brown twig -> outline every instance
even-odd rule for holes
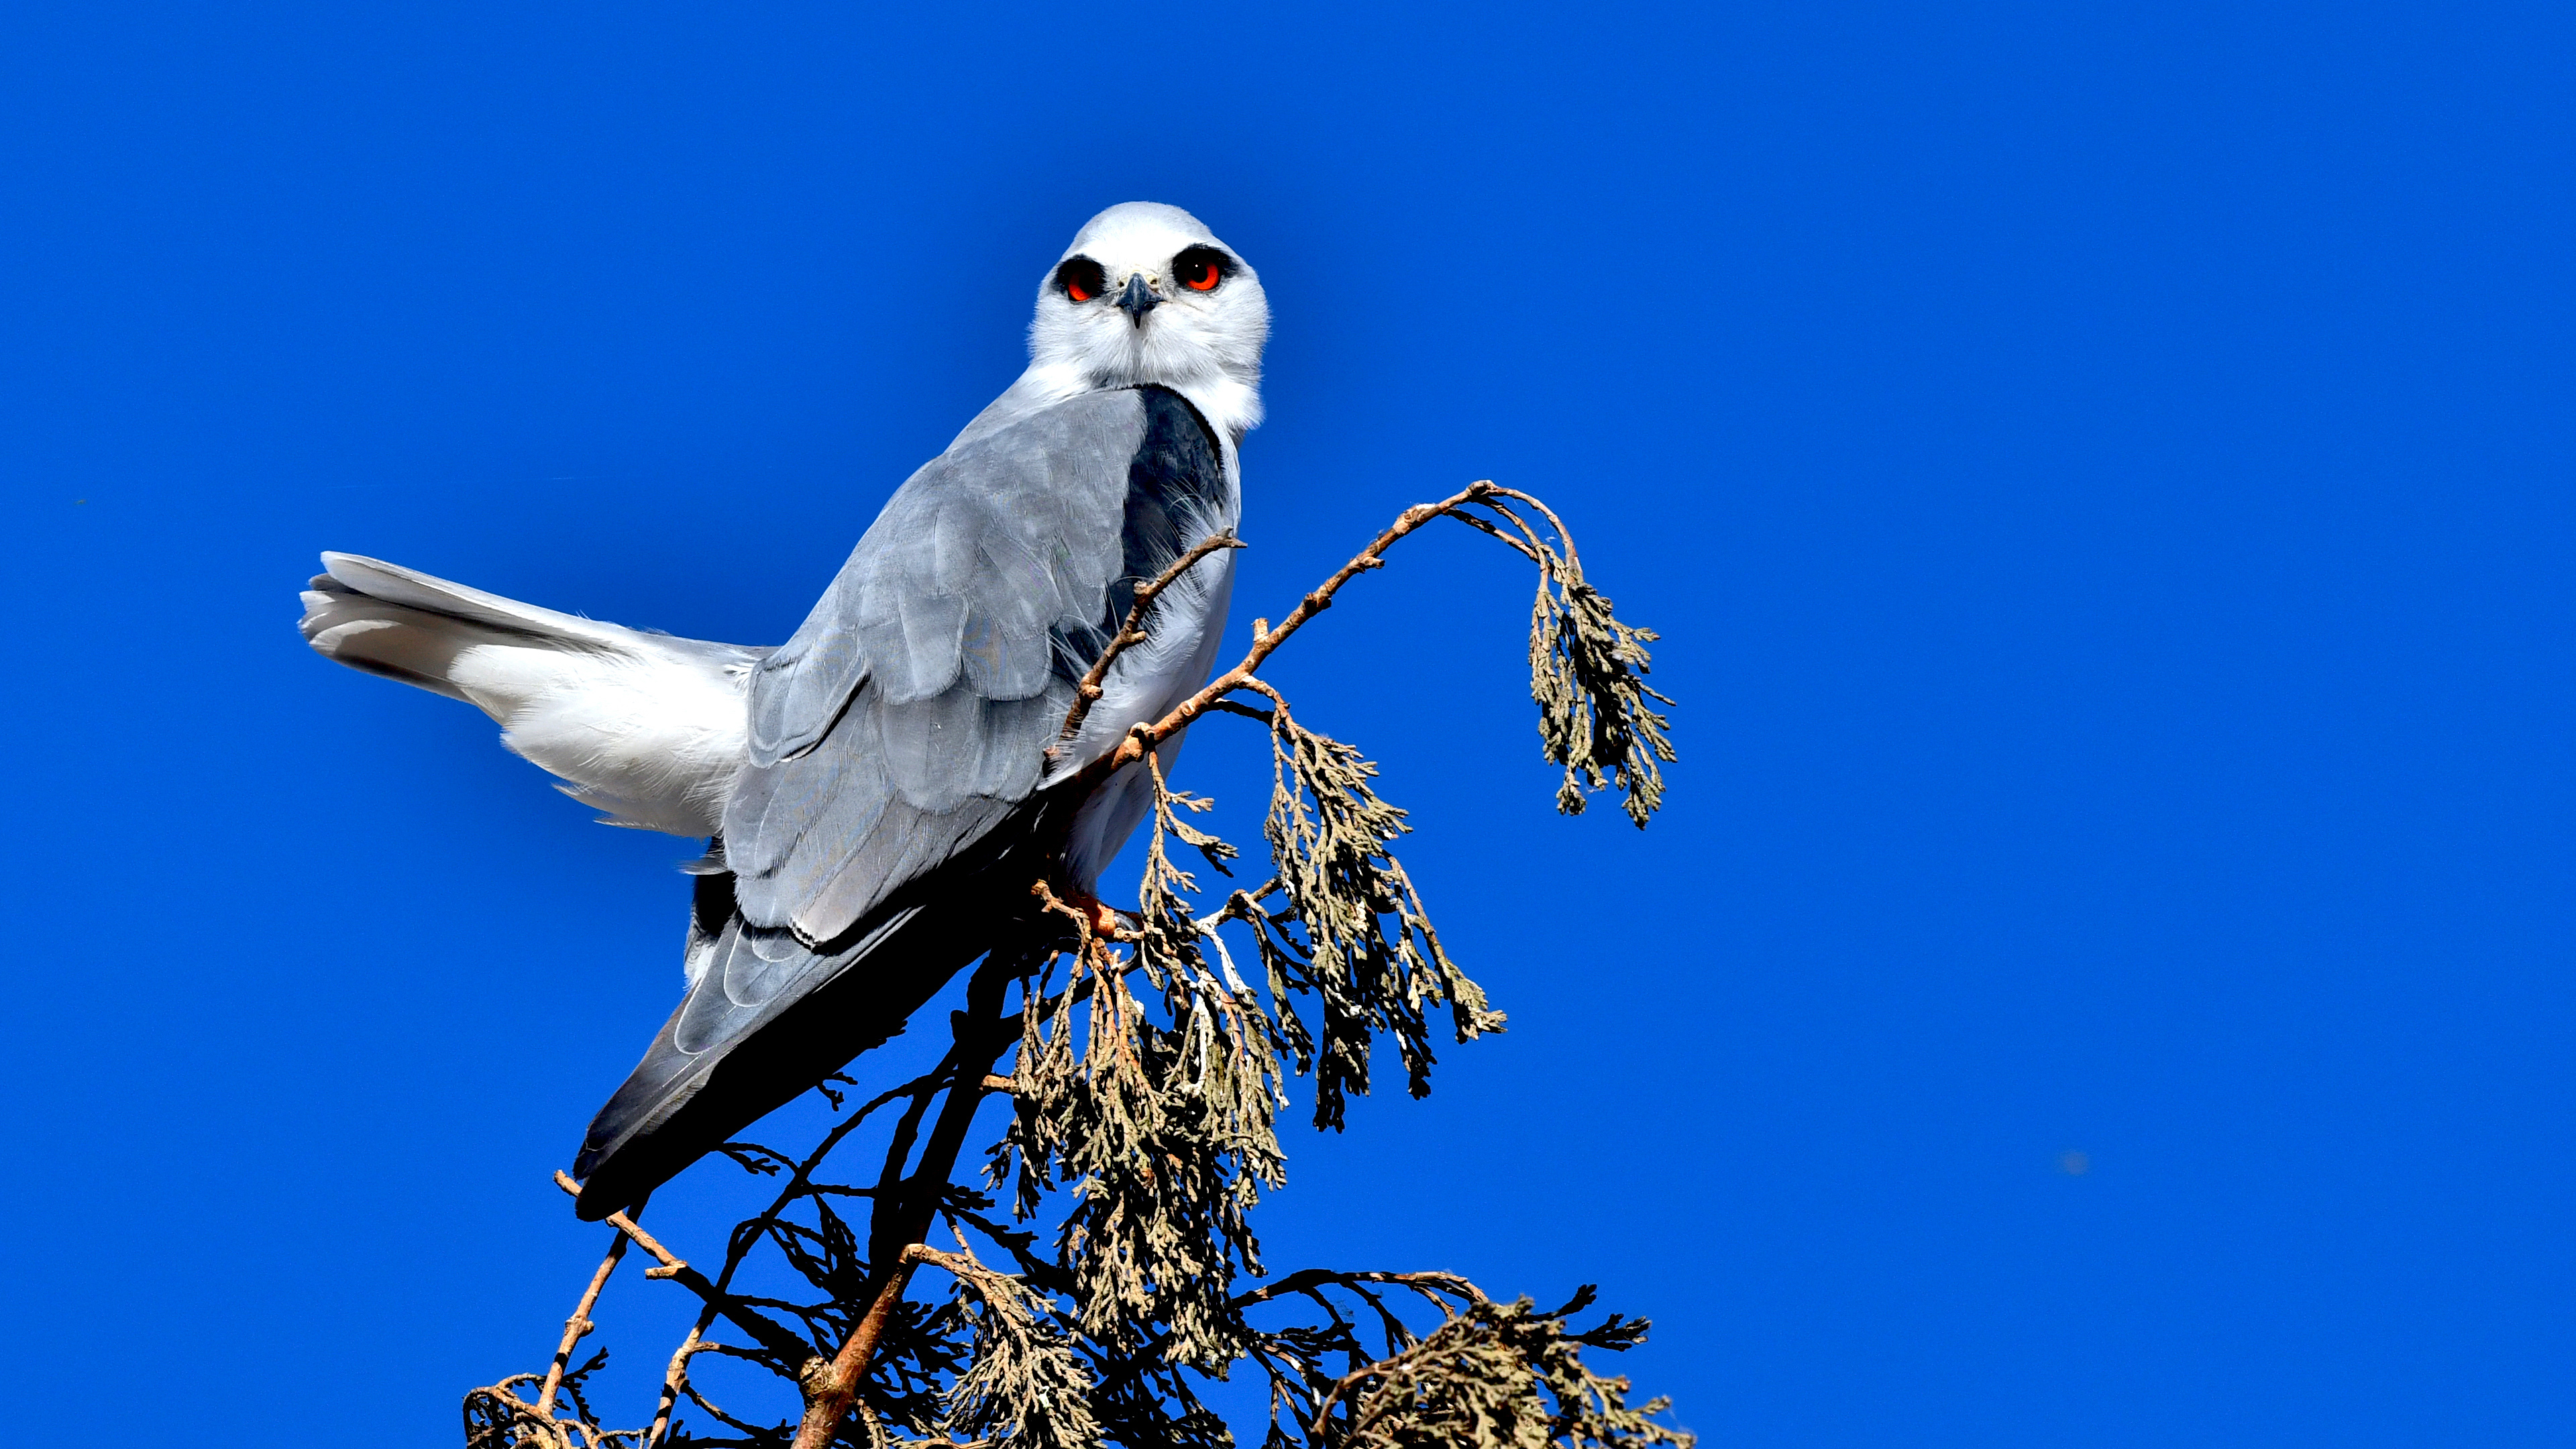
[[[825,1449],[841,1416],[855,1408],[855,1388],[901,1300],[916,1267],[925,1262],[975,1284],[987,1296],[1010,1290],[1008,1277],[980,1264],[967,1254],[944,1252],[917,1241],[902,1249],[894,1268],[847,1341],[827,1369],[809,1363],[803,1382],[807,1385],[807,1408],[794,1449]]]
[[[595,1325],[589,1316],[608,1280],[623,1256],[628,1243],[628,1237],[621,1231],[615,1236],[565,1326],[565,1331],[544,1380],[535,1408],[538,1417],[551,1420],[554,1401],[562,1383],[572,1354],[580,1338],[592,1331]]]
[[[1070,741],[1078,735],[1091,708],[1103,694],[1108,673],[1116,658],[1132,645],[1147,641],[1141,623],[1156,598],[1185,572],[1212,553],[1248,546],[1229,531],[1215,534],[1193,546],[1153,581],[1140,587],[1119,630],[1077,686],[1076,697],[1061,728],[1059,741]]]
[[[712,1307],[703,1308],[697,1320],[668,1364],[655,1417],[643,1440],[643,1449],[651,1449],[660,1443],[669,1429],[686,1377],[688,1360],[702,1349],[704,1336],[717,1314]]]
[[[1371,544],[1303,598],[1276,626],[1261,632],[1243,660],[1156,721],[1133,727],[1117,746],[1083,768],[1068,785],[1073,791],[1087,793],[1099,780],[1132,763],[1209,710],[1221,698],[1244,686],[1261,664],[1298,629],[1331,606],[1339,589],[1360,573],[1383,566],[1385,550],[1438,517],[1447,516],[1473,520],[1460,509],[1501,495],[1522,496],[1481,480],[1444,500],[1408,507]]]
[[[1006,1276],[977,1262],[967,1253],[951,1253],[920,1244],[910,1251],[915,1260],[939,1267],[957,1277],[969,1280],[990,1291],[1003,1291],[1010,1281]]]
[[[715,1403],[685,1374],[686,1357],[694,1357],[697,1353],[708,1352],[756,1361],[758,1356],[733,1346],[716,1342],[700,1342],[686,1350],[679,1382],[680,1391],[693,1403],[719,1421],[754,1438],[755,1443],[761,1436],[773,1434],[777,1431],[754,1425],[732,1415]]]
[[[648,1271],[647,1277],[663,1277],[678,1283],[760,1342],[763,1347],[789,1365],[799,1365],[814,1357],[811,1346],[782,1326],[706,1279],[704,1275],[680,1260],[641,1229],[623,1212],[611,1214],[607,1221],[657,1259],[662,1268]],[[577,1195],[579,1186],[559,1170],[555,1175],[557,1186]]]
[[[1126,931],[1116,912],[1103,903],[1067,887],[1078,901],[1088,903],[1089,909],[1059,897],[1044,878],[1033,883],[1031,892],[1041,903],[1042,910],[1065,917],[1074,923],[1077,933],[1076,958],[1089,960],[1096,942],[1118,941],[1126,938]]]
[[[625,1236],[632,1239],[656,1259],[661,1267],[646,1270],[647,1278],[671,1278],[687,1270],[689,1265],[673,1255],[636,1224],[631,1216],[621,1211],[610,1215],[607,1220]],[[558,1170],[553,1177],[559,1187],[577,1196],[580,1187],[565,1173]]]

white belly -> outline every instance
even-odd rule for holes
[[[1231,550],[1209,556],[1164,592],[1146,623],[1148,639],[1120,655],[1103,686],[1103,693],[1053,776],[1060,778],[1115,747],[1133,725],[1161,718],[1205,684],[1221,649],[1234,576]],[[1151,808],[1151,784],[1140,763],[1120,770],[1095,792],[1078,814],[1067,843],[1065,864],[1074,884],[1089,891]],[[1155,753],[1167,777],[1182,747],[1184,730],[1165,741]]]

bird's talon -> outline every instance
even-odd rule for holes
[[[1120,941],[1132,938],[1133,928],[1126,914],[1085,893],[1075,893],[1069,903],[1096,940]]]

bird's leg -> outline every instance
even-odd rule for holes
[[[1126,941],[1136,935],[1136,918],[1088,891],[1070,884],[1064,891],[1064,905],[1072,910],[1092,932],[1092,941]]]
[[[1117,910],[1086,891],[1074,889],[1068,903],[1084,916],[1096,940],[1117,941],[1132,938],[1136,924],[1129,913]]]
[[[1039,881],[1034,891],[1050,910],[1071,919],[1091,940],[1109,942],[1132,939],[1136,927],[1130,915],[1108,905],[1090,892],[1066,879],[1060,879],[1051,886],[1049,882]]]

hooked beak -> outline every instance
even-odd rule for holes
[[[1141,327],[1148,312],[1161,303],[1163,299],[1152,291],[1141,273],[1132,274],[1116,304],[1122,310],[1128,313],[1134,325]]]

